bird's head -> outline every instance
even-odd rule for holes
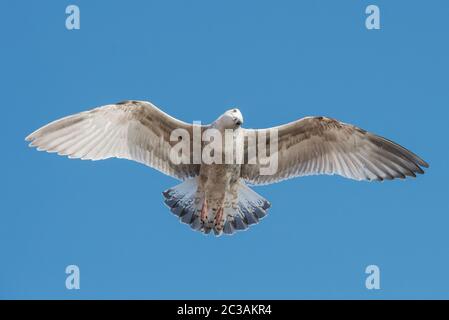
[[[220,126],[221,128],[226,129],[235,129],[240,127],[243,123],[243,117],[239,109],[235,108],[234,108],[227,111],[216,120],[216,124]]]

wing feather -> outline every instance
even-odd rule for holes
[[[368,132],[355,126],[343,123],[336,120],[324,117],[308,117],[285,125],[264,130],[277,130],[278,136],[278,169],[275,174],[267,176],[260,175],[260,164],[242,164],[241,176],[248,182],[254,184],[268,184],[299,176],[322,174],[336,174],[356,180],[391,180],[397,178],[413,177],[424,172],[422,168],[427,168],[428,164],[415,154],[390,140]],[[249,148],[245,144],[245,153]]]
[[[57,120],[37,130],[28,136],[26,140],[31,142],[29,146],[36,147],[41,151],[53,152],[72,158],[80,158],[84,160],[99,160],[111,158],[123,158],[136,161],[156,169],[166,174],[181,180],[197,175],[199,171],[199,165],[191,164],[181,164],[177,165],[169,160],[170,149],[176,142],[170,142],[170,135],[173,130],[180,128],[187,130],[192,138],[193,126],[170,116],[148,102],[142,101],[125,101],[125,102],[103,106]]]

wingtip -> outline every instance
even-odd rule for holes
[[[32,138],[32,135],[30,135],[26,137],[25,140],[25,141],[30,143],[28,143],[28,147],[32,148],[36,148],[38,146],[35,144],[35,140],[33,136]]]

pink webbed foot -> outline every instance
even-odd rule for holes
[[[203,223],[205,223],[207,219],[208,209],[207,205],[207,201],[208,200],[204,199],[203,206],[202,206],[200,218]]]
[[[216,214],[214,223],[218,231],[223,229],[223,211],[224,213],[223,207],[220,207],[217,212]]]

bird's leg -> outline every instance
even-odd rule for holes
[[[207,215],[208,211],[207,202],[206,198],[205,198],[202,206],[201,213],[200,217],[202,222],[205,223],[207,219]]]
[[[223,229],[223,212],[224,210],[222,205],[217,211],[214,222],[215,225],[217,230],[219,230]]]

